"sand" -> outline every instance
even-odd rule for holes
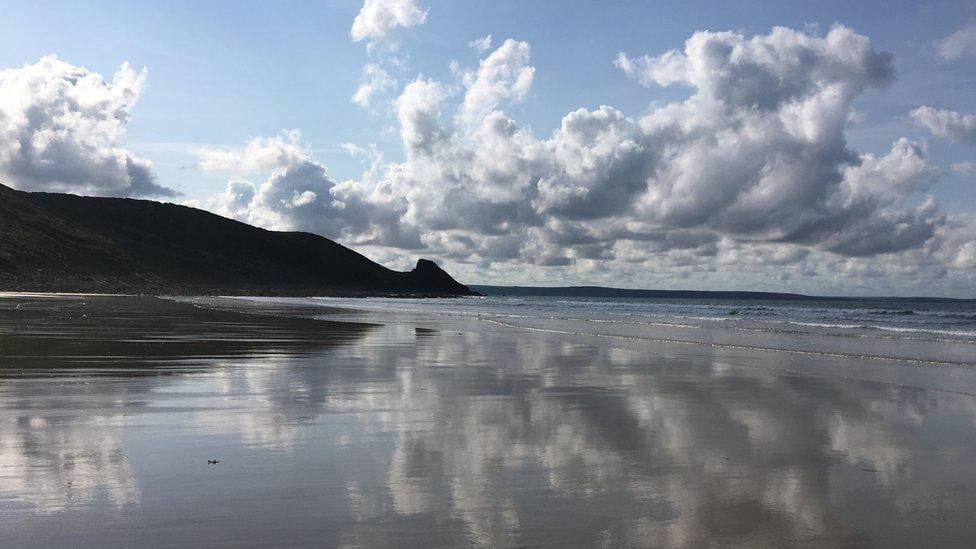
[[[972,546],[976,541],[976,397],[976,373],[967,368],[860,362],[855,358],[825,357],[570,334],[461,317],[362,312],[225,300],[191,304],[147,297],[33,296],[0,296],[0,538],[2,547],[368,546],[705,546]]]

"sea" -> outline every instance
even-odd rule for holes
[[[474,297],[434,299],[366,298],[246,298],[258,301],[294,302],[368,311],[472,317],[500,325],[538,331],[694,345],[856,358],[877,361],[893,361],[976,367],[976,300],[905,298],[856,298],[732,300],[710,299],[608,298],[540,296],[479,296]]]

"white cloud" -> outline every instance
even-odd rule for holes
[[[956,140],[965,143],[976,143],[976,116],[945,109],[937,109],[927,106],[921,106],[910,112],[910,116],[920,124],[924,126],[935,135],[939,137]]]
[[[827,83],[837,88],[834,92],[848,96],[859,93],[867,86],[883,86],[892,80],[891,55],[873,51],[868,38],[842,26],[835,26],[824,38],[783,27],[775,27],[770,34],[748,38],[733,32],[697,32],[687,40],[683,51],[673,50],[658,56],[645,56],[632,60],[621,52],[615,63],[630,76],[649,86],[655,84],[662,86],[682,84],[694,87],[700,96],[730,105],[766,108],[773,107],[823,91]]]
[[[908,285],[962,284],[973,279],[959,267],[970,264],[976,245],[968,217],[942,215],[927,192],[938,176],[922,145],[900,138],[884,154],[857,153],[845,139],[856,101],[866,89],[886,87],[893,77],[891,55],[873,50],[868,38],[836,25],[824,37],[783,28],[753,38],[737,33],[697,32],[682,48],[659,56],[618,57],[617,65],[644,85],[683,85],[691,90],[686,100],[657,106],[636,118],[610,106],[572,110],[549,136],[538,137],[503,112],[529,95],[535,75],[529,44],[509,39],[469,70],[459,69],[461,90],[422,76],[408,83],[394,103],[405,159],[388,163],[373,149],[345,147],[369,160],[369,169],[357,180],[334,184],[310,157],[276,171],[263,185],[230,187],[223,201],[228,213],[265,226],[299,228],[367,244],[374,256],[397,261],[391,249],[426,247],[424,254],[442,257],[462,277],[550,277],[544,267],[562,264],[561,276],[596,282],[638,278],[641,285],[686,280],[690,286],[721,272],[726,287],[730,272],[789,284],[844,275],[866,279],[884,272]],[[898,265],[898,269],[878,269],[879,262]]]
[[[108,82],[100,75],[49,55],[32,64],[0,71],[0,180],[20,189],[66,192],[82,194],[124,196],[174,196],[176,192],[158,184],[151,163],[118,146],[133,108],[145,88],[147,70],[136,71],[125,62]]]
[[[489,34],[476,39],[469,42],[469,47],[470,47],[480,54],[485,52],[491,49],[492,43],[492,36],[493,35]]]
[[[243,179],[230,180],[224,192],[210,198],[203,206],[218,214],[271,230],[312,232],[334,239],[343,239],[353,243],[368,244],[381,241],[389,245],[408,249],[420,246],[419,237],[399,221],[403,214],[397,201],[383,196],[382,191],[370,192],[365,182],[335,182],[322,164],[314,160],[302,142],[298,130],[284,131],[275,138],[254,138],[241,148],[205,149],[198,152],[200,159],[196,166],[201,169],[236,172],[271,171],[266,180],[259,184]],[[355,154],[378,154],[371,150],[344,143],[343,148]]]
[[[946,37],[936,42],[936,47],[939,54],[945,61],[951,61],[962,57],[976,54],[976,25],[971,25],[961,29]]]
[[[251,182],[244,180],[231,180],[227,185],[223,193],[213,196],[207,204],[192,204],[193,207],[205,207],[222,216],[243,221],[248,221],[248,209],[253,200],[256,193],[256,188]]]
[[[441,137],[440,122],[441,111],[440,106],[446,95],[443,87],[439,82],[417,79],[407,85],[395,103],[397,116],[400,126],[400,136],[408,153],[419,151],[430,151]]]
[[[393,31],[398,28],[407,28],[423,24],[426,20],[427,10],[421,8],[416,0],[365,0],[363,6],[353,22],[350,33],[354,42],[366,40],[372,45],[386,40]]]
[[[365,108],[370,106],[371,99],[378,93],[394,89],[396,86],[396,81],[384,70],[379,65],[373,64],[367,64],[363,69],[363,81],[357,89],[351,100],[354,103]]]
[[[618,53],[613,65],[622,70],[630,77],[647,86],[655,85],[666,86],[683,81],[686,57],[676,49],[656,57],[644,56],[632,60],[623,52]]]
[[[480,62],[477,72],[466,74],[467,88],[459,114],[462,121],[471,123],[479,120],[497,107],[502,100],[522,101],[532,85],[535,71],[534,67],[528,65],[531,49],[528,43],[508,39],[497,49]]]
[[[953,163],[950,167],[956,174],[965,176],[968,175],[972,175],[976,174],[976,163],[969,161],[961,161]]]
[[[368,229],[368,220],[358,200],[346,202],[335,182],[329,178],[323,165],[309,159],[305,159],[274,170],[268,179],[259,185],[254,185],[241,181],[230,182],[225,193],[229,198],[227,212],[233,212],[232,208],[236,208],[236,216],[251,224],[278,230],[300,230],[313,232],[334,238],[341,237],[348,229],[358,233]]]
[[[549,139],[537,139],[498,109],[502,104],[519,102],[530,90],[534,74],[528,43],[509,40],[479,63],[477,70],[465,74],[465,92],[452,125],[442,126],[443,85],[423,79],[408,85],[397,104],[407,162],[390,164],[382,180],[408,203],[407,222],[427,231],[454,231],[468,244],[468,257],[492,253],[487,239],[527,232],[543,242],[524,244],[524,251],[544,264],[562,263],[568,258],[608,258],[618,240],[646,242],[654,249],[693,249],[708,256],[718,238],[728,237],[749,242],[782,242],[856,256],[884,253],[920,246],[932,235],[939,218],[930,211],[916,212],[907,207],[909,198],[925,190],[935,178],[921,146],[900,140],[886,156],[852,155],[844,135],[853,100],[867,87],[884,87],[892,78],[890,55],[873,51],[867,39],[844,27],[835,27],[823,38],[777,27],[770,35],[749,38],[733,33],[696,33],[682,50],[642,60],[643,81],[687,85],[696,90],[686,102],[664,105],[637,122],[609,106],[569,113]],[[445,238],[426,237],[433,247],[444,245]],[[676,230],[686,232],[681,239],[666,236]]]
[[[312,232],[335,239],[354,233],[359,234],[368,231],[370,227],[368,208],[357,196],[348,201],[341,188],[327,175],[325,167],[309,158],[274,170],[264,182],[257,185],[245,180],[236,180],[229,182],[224,193],[214,197],[207,206],[217,213],[264,228],[275,230]]]
[[[538,194],[534,204],[538,210],[547,214],[574,219],[592,219],[625,212],[632,206],[637,196],[645,191],[651,166],[659,160],[657,146],[642,139],[636,124],[621,112],[608,106],[602,106],[593,111],[580,109],[565,116],[560,126],[546,144],[554,164],[555,171],[539,181]]]
[[[976,213],[969,212],[948,217],[947,222],[940,230],[932,248],[938,259],[937,267],[947,266],[961,271],[968,274],[969,290],[976,281]]]
[[[824,218],[831,221],[830,234],[816,235],[823,249],[848,256],[867,256],[919,247],[931,238],[943,219],[929,198],[913,212],[906,207],[906,198],[928,189],[936,180],[937,171],[928,163],[922,146],[903,138],[893,145],[889,153],[880,157],[869,154],[862,155],[859,163],[844,168],[840,189],[830,198],[831,216]]]
[[[205,171],[221,171],[243,174],[255,171],[267,171],[292,165],[308,157],[307,145],[303,143],[300,130],[294,129],[281,132],[278,136],[270,138],[252,138],[243,148],[231,147],[204,147],[194,151],[198,159],[196,167]]]
[[[644,260],[663,252],[702,258],[714,256],[718,239],[794,246],[784,257],[802,257],[795,249],[810,247],[846,256],[868,256],[921,247],[943,221],[931,204],[913,210],[907,204],[931,185],[936,175],[920,145],[900,139],[886,155],[852,155],[844,137],[854,101],[866,87],[884,87],[892,80],[891,55],[874,51],[866,38],[838,25],[823,38],[777,27],[769,35],[747,38],[735,33],[695,33],[683,50],[643,59],[639,67],[623,55],[619,65],[644,83],[683,84],[695,90],[686,102],[661,106],[636,122],[609,106],[569,113],[551,137],[540,141],[498,110],[500,103],[520,101],[530,89],[533,72],[528,44],[510,41],[488,56],[465,80],[466,90],[453,126],[440,126],[440,107],[421,133],[414,123],[401,125],[409,161],[390,165],[385,179],[407,198],[410,222],[429,231],[451,232],[467,244],[448,253],[457,258],[493,258],[488,240],[523,233],[522,258],[545,266],[573,260],[613,258],[621,241],[635,242],[629,257]],[[451,239],[442,234],[427,241],[435,249]]]

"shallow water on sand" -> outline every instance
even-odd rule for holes
[[[327,546],[748,546],[972,546],[976,537],[976,396],[976,371],[970,367],[771,351],[731,346],[679,344],[582,330],[573,320],[522,320],[332,309],[298,304],[233,300],[198,300],[191,304],[147,298],[24,297],[0,297],[0,538],[4,547],[292,545]]]

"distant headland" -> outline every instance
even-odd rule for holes
[[[186,206],[137,199],[84,197],[66,194],[21,192],[0,184],[0,291],[236,295],[396,296],[458,296],[475,294],[431,261],[421,259],[411,272],[395,272],[327,238],[307,233],[269,231]]]

